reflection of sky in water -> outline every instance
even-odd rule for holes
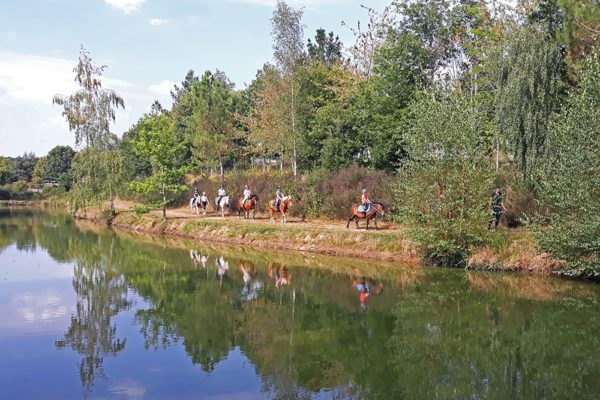
[[[74,311],[75,303],[75,294],[73,293],[71,280],[74,266],[70,263],[60,264],[53,260],[46,251],[39,248],[34,251],[20,251],[14,245],[7,248],[0,256],[0,337],[5,337],[26,334],[62,333],[69,326],[69,315]]]

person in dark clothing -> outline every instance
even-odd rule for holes
[[[488,230],[491,229],[492,224],[495,220],[495,229],[497,229],[499,224],[500,219],[502,214],[506,209],[503,203],[503,198],[501,188],[499,184],[492,195],[491,204],[491,216],[488,222]]]

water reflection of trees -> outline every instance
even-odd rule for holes
[[[600,317],[591,294],[574,293],[582,285],[528,278],[470,275],[446,271],[418,270],[418,280],[411,275],[394,286],[388,283],[382,296],[370,296],[368,312],[361,312],[355,282],[341,271],[333,274],[322,269],[297,268],[288,261],[286,274],[295,278],[287,285],[277,285],[277,277],[264,257],[261,262],[209,254],[209,260],[190,262],[190,252],[134,240],[113,241],[112,235],[76,231],[67,227],[38,226],[33,222],[33,235],[50,253],[62,260],[78,259],[73,285],[80,299],[71,324],[59,346],[70,347],[82,355],[81,367],[82,382],[88,391],[102,372],[103,357],[120,352],[126,340],[119,338],[112,318],[121,310],[128,308],[126,283],[150,304],[136,312],[136,319],[147,348],[166,348],[179,341],[193,362],[209,373],[237,347],[251,361],[262,381],[265,398],[309,398],[320,392],[331,398],[519,398],[582,397],[600,391],[599,382],[590,371],[598,371],[598,358],[590,355],[600,326]],[[251,299],[239,295],[255,281],[265,283]],[[271,264],[282,267],[284,262]]]
[[[80,255],[74,269],[73,287],[78,297],[75,314],[71,316],[70,325],[62,339],[55,342],[58,349],[69,347],[83,356],[79,364],[80,379],[86,394],[91,390],[97,378],[104,377],[103,364],[104,357],[108,355],[115,355],[123,350],[126,344],[126,339],[118,337],[116,324],[110,320],[120,312],[128,309],[133,305],[128,296],[128,289],[124,276],[120,273],[113,257],[114,236],[106,254],[97,255],[97,249],[107,249],[100,244],[89,249],[87,256]]]

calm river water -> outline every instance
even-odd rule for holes
[[[467,272],[459,270],[380,265],[376,262],[256,251],[251,249],[205,246],[189,241],[173,241],[112,231],[95,225],[75,223],[67,216],[30,210],[0,209],[0,399],[468,399],[596,399],[600,397],[600,285],[535,276]]]

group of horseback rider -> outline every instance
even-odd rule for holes
[[[199,189],[195,187],[193,197],[194,205],[202,207],[204,209],[206,209],[209,200],[204,190],[200,196]],[[284,197],[285,197],[282,190],[280,186],[278,186],[275,195],[274,205],[276,210],[278,210]],[[245,205],[247,201],[251,198],[253,194],[248,184],[244,186],[242,205]],[[226,192],[223,185],[221,185],[218,190],[217,194],[217,198],[215,199],[215,203],[218,208],[222,198],[226,196]]]

